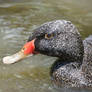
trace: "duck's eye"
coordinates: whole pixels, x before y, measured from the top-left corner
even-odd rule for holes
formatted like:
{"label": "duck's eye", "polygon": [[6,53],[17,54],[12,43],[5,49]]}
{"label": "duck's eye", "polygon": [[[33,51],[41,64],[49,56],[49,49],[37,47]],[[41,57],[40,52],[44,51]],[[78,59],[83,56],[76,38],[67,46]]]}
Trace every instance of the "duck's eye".
{"label": "duck's eye", "polygon": [[51,39],[53,36],[53,34],[45,34],[45,38],[47,39]]}

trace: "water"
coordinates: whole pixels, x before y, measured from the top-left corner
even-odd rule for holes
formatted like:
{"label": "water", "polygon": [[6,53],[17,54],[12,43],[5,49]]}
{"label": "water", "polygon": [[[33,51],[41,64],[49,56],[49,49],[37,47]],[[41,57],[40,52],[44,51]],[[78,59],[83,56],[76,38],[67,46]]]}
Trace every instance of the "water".
{"label": "water", "polygon": [[0,62],[0,92],[92,92],[92,89],[85,89],[79,88],[81,89],[75,88],[66,89],[64,88],[58,89],[53,87],[50,80],[49,72],[51,64],[55,61],[55,58],[50,57],[42,55],[38,55],[30,57],[26,59],[21,62],[15,64],[9,65],[4,65],[2,62],[2,57],[13,54],[21,49],[21,48],[28,38],[30,34],[31,34],[33,29],[37,27],[41,24],[48,21],[59,19],[64,19],[72,21],[77,27],[79,30],[81,34],[83,39],[89,35],[91,35],[92,33],[92,1],[90,0],[38,0],[13,0],[0,0]]}

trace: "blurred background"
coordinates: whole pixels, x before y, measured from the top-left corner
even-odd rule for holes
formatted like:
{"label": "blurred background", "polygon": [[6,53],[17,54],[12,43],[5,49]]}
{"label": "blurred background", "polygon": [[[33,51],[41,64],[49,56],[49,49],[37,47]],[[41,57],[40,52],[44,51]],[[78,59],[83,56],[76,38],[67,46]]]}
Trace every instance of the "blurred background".
{"label": "blurred background", "polygon": [[84,39],[90,35],[92,35],[92,0],[0,0],[0,62],[0,92],[92,92],[92,89],[79,89],[75,88],[71,89],[60,88],[62,89],[53,88],[53,86],[51,83],[49,73],[51,65],[55,60],[57,58],[54,58],[42,55],[38,55],[30,57],[26,59],[21,62],[15,64],[9,65],[4,65],[2,62],[2,58],[5,56],[13,54],[20,50],[24,43],[25,43],[29,36],[33,31],[33,29],[37,28],[39,26],[43,23],[49,21],[60,19],[63,19],[71,21],[78,29],[82,36],[82,39]]}

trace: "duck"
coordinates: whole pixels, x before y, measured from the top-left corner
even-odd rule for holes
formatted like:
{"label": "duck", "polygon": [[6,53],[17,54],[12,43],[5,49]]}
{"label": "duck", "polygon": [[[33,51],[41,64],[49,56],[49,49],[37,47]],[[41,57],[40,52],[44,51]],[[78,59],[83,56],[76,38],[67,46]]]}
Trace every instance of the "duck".
{"label": "duck", "polygon": [[40,54],[49,55],[47,56],[57,57],[57,60],[52,64],[50,72],[51,80],[53,84],[59,87],[92,87],[92,35],[91,35],[83,40],[78,30],[75,26],[71,21],[63,20],[55,20],[53,21],[47,22],[36,28],[28,39],[26,43],[21,50],[17,53],[13,55],[4,57],[3,59],[3,63],[6,64],[11,64],[19,61],[22,59],[23,59],[29,55],[33,54],[35,55]]}

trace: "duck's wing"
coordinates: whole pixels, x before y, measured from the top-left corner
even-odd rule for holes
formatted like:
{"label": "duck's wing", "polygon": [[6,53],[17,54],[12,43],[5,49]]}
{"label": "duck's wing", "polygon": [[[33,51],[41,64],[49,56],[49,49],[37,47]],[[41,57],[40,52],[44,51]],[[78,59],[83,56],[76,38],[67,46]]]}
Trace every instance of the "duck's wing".
{"label": "duck's wing", "polygon": [[90,35],[90,36],[86,38],[83,42],[84,46],[84,55],[82,67],[82,72],[83,70],[84,75],[88,81],[89,85],[92,86],[92,35]]}

